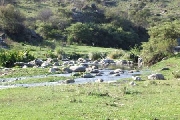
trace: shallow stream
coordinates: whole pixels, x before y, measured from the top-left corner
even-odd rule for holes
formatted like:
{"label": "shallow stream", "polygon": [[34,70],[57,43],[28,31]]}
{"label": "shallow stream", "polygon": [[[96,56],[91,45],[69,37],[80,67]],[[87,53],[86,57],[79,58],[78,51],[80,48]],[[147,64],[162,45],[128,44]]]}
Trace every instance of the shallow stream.
{"label": "shallow stream", "polygon": [[[26,77],[10,78],[0,78],[0,81],[2,85],[0,85],[0,89],[10,88],[17,87],[31,87],[42,86],[59,85],[64,84],[61,82],[46,82],[38,83],[22,84],[18,84],[10,85],[11,82],[18,80],[20,80],[32,78],[44,78],[48,76],[63,76],[68,77],[72,75],[72,73],[68,73],[70,74],[56,74],[44,75],[32,76]],[[134,75],[139,75],[142,73],[140,72],[136,72],[130,73],[127,71],[123,72],[125,73],[120,74],[120,76],[115,76],[111,74],[109,74],[109,73],[114,70],[105,69],[104,70],[100,70],[101,73],[103,73],[102,76],[95,76],[95,74],[92,74],[96,77],[90,78],[75,78],[75,83],[70,83],[73,84],[82,84],[95,82],[98,79],[103,79],[105,83],[106,82],[114,82],[118,80],[120,80],[124,78],[130,78]]]}

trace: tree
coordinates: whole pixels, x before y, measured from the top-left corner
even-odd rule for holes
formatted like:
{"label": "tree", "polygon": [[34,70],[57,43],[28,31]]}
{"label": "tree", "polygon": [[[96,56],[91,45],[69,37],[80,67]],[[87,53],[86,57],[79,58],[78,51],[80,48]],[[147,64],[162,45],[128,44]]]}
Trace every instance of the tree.
{"label": "tree", "polygon": [[0,6],[0,28],[3,30],[7,31],[9,33],[17,33],[21,31],[23,27],[23,23],[24,19],[23,15],[17,10],[15,9],[13,5],[8,4],[7,6]]}
{"label": "tree", "polygon": [[145,62],[146,63],[150,65],[154,64],[154,63],[158,62],[164,58],[164,57],[168,56],[173,55],[173,47],[177,45],[177,38],[179,38],[180,36],[180,22],[178,21],[174,21],[172,22],[167,22],[160,24],[160,25],[149,28],[149,30],[148,32],[150,36],[150,38],[148,42],[144,43],[143,44],[142,46],[143,48],[141,56],[142,56]]}
{"label": "tree", "polygon": [[139,39],[137,35],[137,34],[132,31],[124,31],[123,28],[114,26],[115,25],[109,24],[104,24],[86,23],[77,23],[72,25],[66,29],[67,33],[67,38],[69,43],[77,43],[89,45],[104,47],[109,47],[126,49],[130,49],[130,47],[133,47],[137,41],[135,40]]}
{"label": "tree", "polygon": [[90,40],[92,36],[91,31],[90,29],[92,28],[89,28],[88,24],[84,24],[79,22],[76,23],[71,25],[71,26],[66,29],[68,36],[68,43],[70,43],[70,44],[74,42],[77,43],[87,43],[89,40],[90,42]]}

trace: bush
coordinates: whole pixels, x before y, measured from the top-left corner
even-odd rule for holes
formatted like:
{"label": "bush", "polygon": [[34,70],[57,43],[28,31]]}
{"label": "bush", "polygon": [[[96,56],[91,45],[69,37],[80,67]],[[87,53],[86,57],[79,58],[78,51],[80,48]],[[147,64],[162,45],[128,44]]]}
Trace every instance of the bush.
{"label": "bush", "polygon": [[77,59],[81,57],[81,55],[75,52],[71,52],[73,53],[68,54],[68,58],[71,59],[77,60]]}
{"label": "bush", "polygon": [[0,66],[7,67],[13,67],[15,62],[26,62],[30,61],[34,59],[34,55],[33,57],[30,53],[29,55],[29,51],[14,51],[16,50],[12,51],[9,51],[1,50],[0,57]]}
{"label": "bush", "polygon": [[105,57],[107,55],[104,53],[96,52],[92,52],[88,54],[89,59],[92,60],[97,60]]}
{"label": "bush", "polygon": [[9,33],[14,33],[12,34],[17,33],[22,32],[22,31],[24,27],[23,22],[25,17],[19,12],[21,11],[16,10],[14,6],[9,4],[10,5],[4,6],[0,6],[0,28],[8,32]]}
{"label": "bush", "polygon": [[47,54],[46,53],[46,57],[53,58],[57,58],[57,55],[54,54],[52,50],[49,50]]}
{"label": "bush", "polygon": [[125,53],[123,50],[116,50],[114,51],[109,53],[107,56],[112,59],[117,59],[123,56]]}

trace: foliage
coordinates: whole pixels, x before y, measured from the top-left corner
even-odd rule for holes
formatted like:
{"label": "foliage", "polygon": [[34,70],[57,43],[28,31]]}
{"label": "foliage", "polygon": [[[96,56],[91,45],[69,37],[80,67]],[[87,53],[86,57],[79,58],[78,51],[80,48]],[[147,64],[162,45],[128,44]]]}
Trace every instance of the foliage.
{"label": "foliage", "polygon": [[143,43],[142,47],[143,47],[142,53],[142,57],[143,57],[145,63],[150,64],[150,65],[155,63],[163,59],[164,57],[173,55],[173,47],[177,45],[177,39],[180,35],[180,29],[179,31],[180,26],[180,22],[178,21],[175,21],[171,22],[166,22],[161,24],[157,26],[151,27],[148,32],[150,36],[149,42]]}
{"label": "foliage", "polygon": [[44,39],[52,38],[50,39],[56,38],[56,39],[62,35],[61,33],[61,29],[60,31],[57,27],[52,26],[52,23],[45,22],[39,21],[37,21],[36,25],[37,27],[36,32],[40,34],[40,35],[44,37]]}
{"label": "foliage", "polygon": [[73,24],[69,27],[66,29],[67,33],[68,33],[67,40],[69,44],[72,44],[73,42],[80,43],[84,43],[84,41],[88,41],[91,37],[92,33],[91,35],[91,31],[90,29],[92,28],[89,28],[88,24],[84,24],[79,22],[75,24]]}
{"label": "foliage", "polygon": [[107,58],[108,57],[112,59],[117,59],[121,57],[125,54],[125,51],[121,50],[116,50],[114,51],[113,51],[107,54]]}
{"label": "foliage", "polygon": [[23,26],[24,17],[23,16],[20,12],[21,11],[16,10],[14,6],[12,5],[8,5],[6,6],[0,6],[0,28],[3,30],[7,31],[9,33],[18,33],[22,31],[24,27]]}
{"label": "foliage", "polygon": [[49,18],[53,15],[53,11],[52,13],[51,9],[44,9],[42,10],[38,13],[37,18],[43,21],[45,21],[49,20]]}
{"label": "foliage", "polygon": [[28,52],[30,51],[14,51],[16,50],[12,51],[14,50],[11,51],[1,50],[0,57],[0,65],[6,67],[10,67],[14,66],[14,63],[17,62],[27,62],[34,59],[34,57]]}
{"label": "foliage", "polygon": [[90,52],[88,55],[89,59],[92,60],[96,60],[104,58],[106,55],[106,54],[99,52]]}
{"label": "foliage", "polygon": [[140,46],[136,45],[134,47],[130,49],[129,54],[130,52],[130,59],[136,63],[138,62],[138,57],[140,57],[141,52],[142,48]]}
{"label": "foliage", "polygon": [[91,23],[77,23],[72,25],[66,29],[67,33],[68,37],[67,35],[68,43],[70,44],[74,43],[83,44],[94,46],[109,47],[119,48],[120,47],[124,49],[129,49],[129,46],[133,46],[139,38],[138,39],[138,35],[133,31],[124,31],[123,28],[119,27],[119,28],[114,26],[110,24],[100,24],[102,25]]}
{"label": "foliage", "polygon": [[73,53],[70,53],[67,55],[69,59],[76,60],[81,57],[83,56],[83,54],[81,55],[75,52],[71,52]]}

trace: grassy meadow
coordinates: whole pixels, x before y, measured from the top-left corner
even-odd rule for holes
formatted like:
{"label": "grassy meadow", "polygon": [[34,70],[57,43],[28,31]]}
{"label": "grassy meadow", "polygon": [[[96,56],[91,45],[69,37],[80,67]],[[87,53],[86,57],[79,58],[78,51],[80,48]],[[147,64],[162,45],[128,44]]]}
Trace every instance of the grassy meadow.
{"label": "grassy meadow", "polygon": [[158,119],[169,120],[176,120],[180,118],[179,112],[180,108],[180,99],[179,95],[180,87],[180,81],[174,80],[169,81],[145,81],[137,83],[139,86],[130,86],[125,82],[106,84],[96,84],[74,85],[66,85],[54,86],[21,88],[5,89],[0,91],[0,108],[1,106],[0,115],[0,119],[12,119],[17,120],[22,119],[26,120],[31,119],[43,119],[47,120],[51,119],[72,120],[82,120],[86,119],[90,120],[94,119],[101,120],[141,120],[139,119],[146,120]]}
{"label": "grassy meadow", "polygon": [[120,49],[110,48],[97,47],[81,45],[75,45],[77,44],[71,45],[67,45],[63,46],[61,42],[55,41],[48,41],[47,43],[45,42],[42,44],[34,46],[29,44],[15,42],[10,40],[6,41],[9,45],[11,49],[16,51],[23,50],[28,50],[35,58],[46,59],[48,54],[58,54],[58,51],[62,51],[66,53],[64,54],[75,54],[73,53],[80,55],[80,56],[87,55],[90,53],[96,53],[94,52],[101,53],[106,53],[106,54],[121,50]]}
{"label": "grassy meadow", "polygon": [[[83,119],[90,120],[137,120],[176,120],[180,119],[180,99],[179,95],[180,87],[180,81],[178,78],[174,78],[172,72],[178,70],[179,62],[178,63],[179,57],[175,57],[163,61],[151,67],[152,72],[161,73],[165,76],[166,80],[147,80],[147,77],[143,76],[143,81],[136,81],[137,86],[131,86],[129,83],[131,80],[122,79],[115,83],[100,83],[78,84],[60,85],[54,86],[32,87],[20,87],[16,88],[4,89],[0,90],[0,119],[10,119],[17,120],[21,119],[26,120],[38,120],[47,120],[51,119],[56,120],[85,120]],[[167,68],[168,66],[169,70],[162,71],[161,68]],[[52,78],[49,78],[50,81]],[[28,80],[24,82],[28,82]]]}

